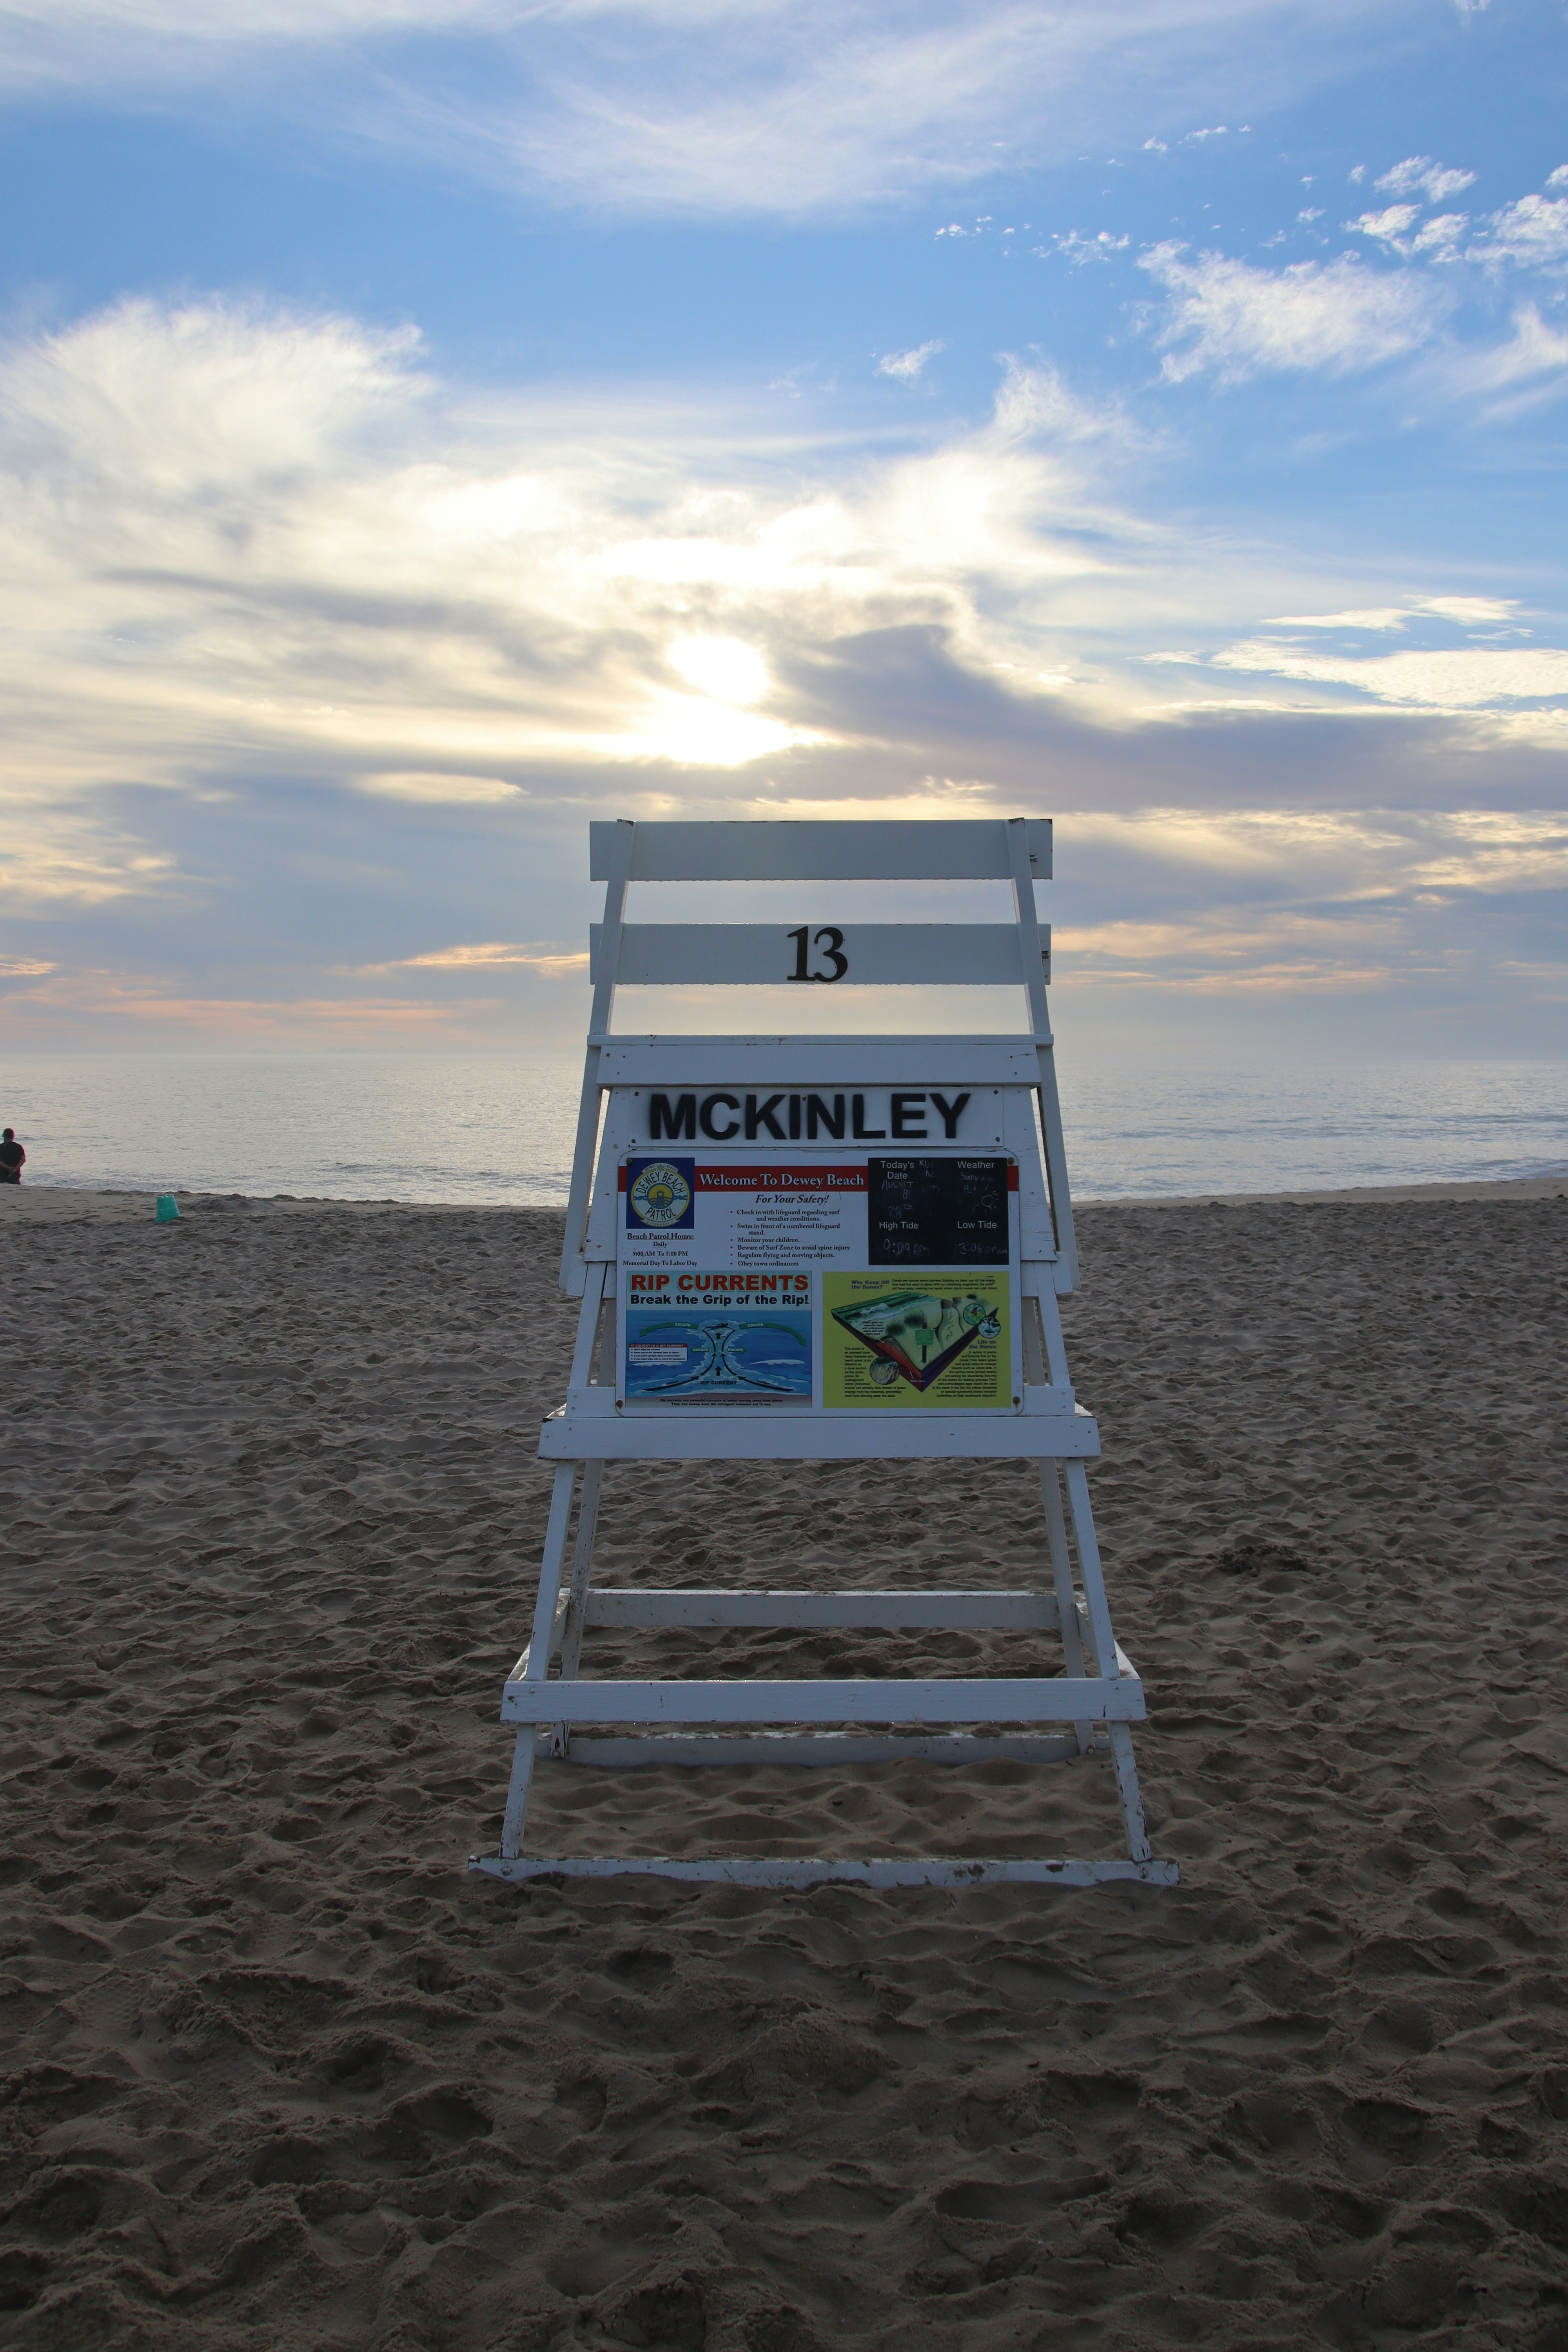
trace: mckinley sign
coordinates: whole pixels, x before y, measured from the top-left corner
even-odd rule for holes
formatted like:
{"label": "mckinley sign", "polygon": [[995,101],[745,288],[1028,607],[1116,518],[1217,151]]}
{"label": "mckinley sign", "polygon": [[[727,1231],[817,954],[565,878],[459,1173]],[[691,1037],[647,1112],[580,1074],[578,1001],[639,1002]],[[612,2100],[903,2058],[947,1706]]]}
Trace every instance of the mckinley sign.
{"label": "mckinley sign", "polygon": [[964,1139],[962,1120],[973,1098],[970,1091],[880,1088],[837,1092],[701,1090],[649,1092],[647,1113],[648,1140],[731,1142],[781,1141],[913,1141]]}

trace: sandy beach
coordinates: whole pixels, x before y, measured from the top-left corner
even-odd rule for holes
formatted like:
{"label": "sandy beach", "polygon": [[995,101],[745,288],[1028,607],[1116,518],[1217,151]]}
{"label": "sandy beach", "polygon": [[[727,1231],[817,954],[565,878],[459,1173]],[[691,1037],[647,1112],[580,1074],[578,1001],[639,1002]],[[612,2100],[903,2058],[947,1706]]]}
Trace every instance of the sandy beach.
{"label": "sandy beach", "polygon": [[[1451,2345],[1568,2352],[1568,1969],[1565,1955],[1568,1183],[1082,1211],[1083,1292],[1065,1309],[1074,1376],[1105,1445],[1091,1481],[1117,1631],[1149,1687],[1138,1751],[1154,1848],[1181,1861],[1180,1889],[763,1893],[637,1882],[509,1889],[468,1875],[468,1852],[495,1845],[511,1740],[497,1723],[500,1681],[526,1638],[548,1486],[536,1433],[562,1389],[576,1312],[553,1288],[560,1225],[550,1213],[197,1198],[162,1228],[147,1198],[26,1189],[0,1198],[0,1255],[11,1372],[3,1432],[6,1710],[0,1867],[0,2313],[17,2352],[542,2352],[635,2346],[697,2352]],[[1037,1493],[1022,1465],[612,1471],[602,1558],[616,1583],[1044,1583]],[[563,1851],[1050,1853],[1117,1851],[1107,1767],[622,1775],[541,1769],[529,1844]],[[919,1637],[592,1637],[584,1669],[750,1659],[760,1674],[1032,1667],[1035,1653]]]}

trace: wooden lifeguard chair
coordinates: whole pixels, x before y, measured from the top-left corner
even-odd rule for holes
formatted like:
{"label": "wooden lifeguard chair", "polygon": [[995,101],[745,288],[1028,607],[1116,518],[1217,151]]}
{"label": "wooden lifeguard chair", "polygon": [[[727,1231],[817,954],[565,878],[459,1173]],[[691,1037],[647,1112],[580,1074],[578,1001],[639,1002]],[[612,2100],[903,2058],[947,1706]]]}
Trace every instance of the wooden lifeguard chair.
{"label": "wooden lifeguard chair", "polygon": [[[1085,1474],[1100,1434],[1071,1388],[1057,1300],[1077,1285],[1077,1259],[1047,998],[1049,945],[1037,922],[1034,884],[1052,872],[1048,821],[987,819],[952,822],[609,823],[591,826],[591,871],[606,894],[592,946],[593,1006],[560,1279],[582,1307],[564,1402],[544,1422],[539,1452],[555,1466],[531,1640],[505,1682],[500,1717],[517,1737],[499,1851],[471,1857],[471,1869],[506,1881],[631,1874],[769,1885],[1177,1883],[1176,1864],[1153,1857],[1145,1830],[1130,1727],[1146,1715],[1142,1683],[1112,1632]],[[850,1461],[1029,1458],[1040,1465],[1045,1544],[1039,1584],[1009,1591],[614,1590],[594,1584],[595,1538],[605,1468],[613,1462]],[[1046,1763],[1103,1755],[1114,1777],[1128,1852],[1110,1858],[696,1858],[524,1854],[525,1811],[536,1767],[856,1765],[900,1758],[957,1766],[999,1757]],[[599,1629],[981,1629],[1061,1642],[1060,1674],[920,1679],[592,1679],[582,1673],[585,1636]],[[617,986],[834,985],[1021,986],[1032,1018],[1026,1034],[631,1035],[612,1029]],[[825,884],[1008,884],[1013,919],[997,923],[836,923]],[[814,909],[805,922],[643,923],[625,919],[632,883],[801,884]]]}

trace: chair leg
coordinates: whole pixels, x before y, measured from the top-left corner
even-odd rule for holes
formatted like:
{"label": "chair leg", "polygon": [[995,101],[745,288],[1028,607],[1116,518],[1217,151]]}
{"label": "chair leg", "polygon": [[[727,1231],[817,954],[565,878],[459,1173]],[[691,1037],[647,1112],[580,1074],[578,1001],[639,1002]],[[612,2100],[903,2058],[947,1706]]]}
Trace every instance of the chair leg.
{"label": "chair leg", "polygon": [[[577,1465],[563,1463],[555,1471],[527,1666],[528,1679],[546,1680]],[[521,1727],[515,1750],[500,1851],[506,1859],[517,1859],[520,1851],[533,1768],[537,1727],[530,1725]]]}
{"label": "chair leg", "polygon": [[[1057,1462],[1046,1460],[1040,1466],[1049,1550],[1066,1664],[1069,1675],[1082,1678],[1086,1670],[1077,1605],[1077,1594],[1061,1501]],[[1089,1751],[1092,1738],[1092,1726],[1085,1721],[1073,1726],[1080,1754]]]}
{"label": "chair leg", "polygon": [[[564,1625],[561,1661],[562,1680],[572,1681],[577,1678],[585,1626],[586,1603],[591,1582],[592,1561],[605,1464],[595,1459],[586,1465],[580,1500],[568,1609]],[[565,1720],[553,1726],[551,1752],[557,1759],[569,1754],[571,1727]]]}
{"label": "chair leg", "polygon": [[1109,1727],[1111,1755],[1131,1858],[1136,1863],[1148,1861],[1152,1853],[1146,1830],[1131,1731],[1127,1724],[1114,1724]]}
{"label": "chair leg", "polygon": [[516,1742],[499,1851],[503,1858],[513,1861],[520,1856],[533,1767],[538,1727],[530,1724],[521,1728]]}
{"label": "chair leg", "polygon": [[[1116,1651],[1092,1518],[1086,1468],[1081,1461],[1072,1460],[1062,1465],[1073,1533],[1082,1574],[1087,1614],[1101,1675],[1113,1677],[1118,1672]],[[1108,1726],[1111,1756],[1131,1857],[1136,1864],[1150,1860],[1152,1852],[1146,1831],[1131,1731],[1125,1723]]]}

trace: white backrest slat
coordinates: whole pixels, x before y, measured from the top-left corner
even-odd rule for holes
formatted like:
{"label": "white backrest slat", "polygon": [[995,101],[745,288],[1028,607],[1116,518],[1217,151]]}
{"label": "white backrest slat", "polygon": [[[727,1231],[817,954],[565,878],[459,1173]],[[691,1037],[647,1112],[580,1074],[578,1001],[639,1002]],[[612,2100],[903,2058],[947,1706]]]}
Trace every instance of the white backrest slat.
{"label": "white backrest slat", "polygon": [[[1007,880],[1013,872],[1005,819],[957,820],[639,822],[624,829],[634,834],[629,879],[634,881],[910,880]],[[613,820],[590,824],[590,872],[594,881],[609,880],[616,871],[616,837],[624,826]],[[1052,839],[1050,820],[1029,819],[1026,832],[1034,878],[1047,881],[1051,876]]]}
{"label": "white backrest slat", "polygon": [[[627,924],[621,925],[619,966],[613,975],[604,974],[603,926],[595,924],[590,930],[590,977],[613,976],[616,985],[773,985],[801,981],[804,963],[808,984],[943,985],[1024,985],[1042,975],[1023,971],[1017,924],[870,924],[785,926],[782,924]],[[1048,933],[1041,932],[1041,957],[1048,956]]]}
{"label": "white backrest slat", "polygon": [[945,1086],[996,1086],[1034,1087],[1038,1082],[1036,1042],[1028,1035],[934,1034],[868,1037],[824,1035],[614,1036],[599,1042],[599,1084],[605,1088],[739,1086],[742,1090],[766,1085],[827,1087],[917,1084]]}

